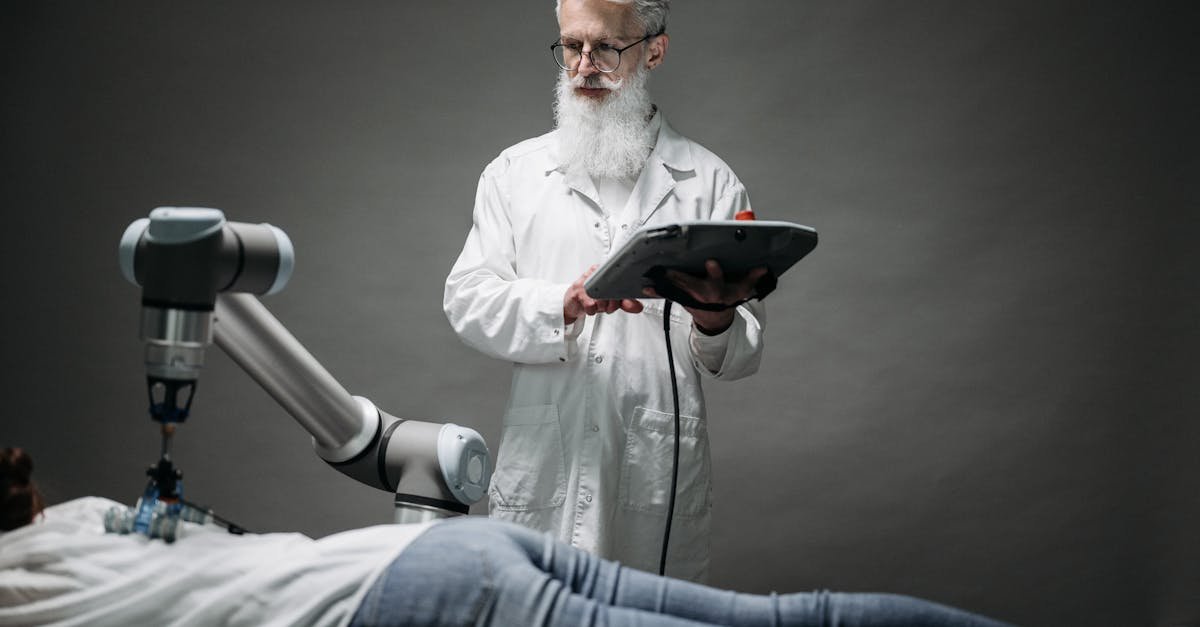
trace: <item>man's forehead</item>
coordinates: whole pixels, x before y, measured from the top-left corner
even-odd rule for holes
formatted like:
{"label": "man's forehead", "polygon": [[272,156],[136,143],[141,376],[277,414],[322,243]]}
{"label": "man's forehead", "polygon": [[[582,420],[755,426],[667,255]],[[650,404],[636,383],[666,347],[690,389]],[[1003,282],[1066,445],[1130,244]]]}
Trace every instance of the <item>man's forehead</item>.
{"label": "man's forehead", "polygon": [[563,0],[560,6],[559,19],[561,34],[565,37],[592,40],[625,38],[631,36],[636,28],[636,23],[633,3],[608,0]]}

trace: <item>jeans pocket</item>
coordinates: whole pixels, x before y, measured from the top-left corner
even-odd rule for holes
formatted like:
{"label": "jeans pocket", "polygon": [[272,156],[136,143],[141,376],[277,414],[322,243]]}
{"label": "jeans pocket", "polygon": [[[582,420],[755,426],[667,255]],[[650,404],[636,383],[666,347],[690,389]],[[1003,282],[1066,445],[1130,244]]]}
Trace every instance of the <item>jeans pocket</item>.
{"label": "jeans pocket", "polygon": [[[625,454],[619,485],[619,499],[623,508],[665,516],[671,488],[674,439],[674,415],[637,406],[627,432]],[[674,516],[695,517],[707,513],[711,505],[711,462],[706,427],[699,418],[681,415],[678,479]]]}
{"label": "jeans pocket", "polygon": [[510,409],[505,415],[496,468],[491,481],[491,497],[493,506],[504,510],[521,511],[558,507],[565,501],[565,465],[557,405],[542,405]]}

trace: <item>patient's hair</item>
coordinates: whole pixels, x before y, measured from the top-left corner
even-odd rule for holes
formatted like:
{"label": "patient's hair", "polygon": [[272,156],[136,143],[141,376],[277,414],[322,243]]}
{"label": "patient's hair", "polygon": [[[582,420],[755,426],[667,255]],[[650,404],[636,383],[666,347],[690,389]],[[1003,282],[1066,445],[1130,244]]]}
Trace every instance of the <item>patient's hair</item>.
{"label": "patient's hair", "polygon": [[29,524],[43,508],[43,499],[31,477],[33,466],[32,458],[21,448],[2,448],[0,452],[0,531],[9,531]]}

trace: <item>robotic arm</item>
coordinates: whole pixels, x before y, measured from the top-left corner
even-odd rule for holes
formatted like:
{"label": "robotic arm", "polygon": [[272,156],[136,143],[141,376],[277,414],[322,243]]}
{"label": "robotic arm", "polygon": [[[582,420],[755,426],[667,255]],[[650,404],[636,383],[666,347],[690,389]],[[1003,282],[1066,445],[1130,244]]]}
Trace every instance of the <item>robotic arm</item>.
{"label": "robotic arm", "polygon": [[179,474],[170,460],[170,443],[176,424],[187,419],[206,349],[215,337],[216,343],[311,434],[318,456],[343,473],[366,484],[395,494],[396,522],[411,522],[464,513],[486,493],[491,473],[490,456],[482,437],[474,430],[454,425],[399,419],[380,410],[366,398],[351,396],[253,295],[276,293],[286,285],[295,262],[291,242],[284,232],[272,225],[229,222],[217,209],[161,207],[126,228],[118,253],[123,276],[142,287],[141,336],[145,344],[145,361],[151,418],[162,424],[163,446],[159,462],[148,471],[151,481],[136,511],[110,525],[118,530],[151,533],[151,519],[179,506]]}

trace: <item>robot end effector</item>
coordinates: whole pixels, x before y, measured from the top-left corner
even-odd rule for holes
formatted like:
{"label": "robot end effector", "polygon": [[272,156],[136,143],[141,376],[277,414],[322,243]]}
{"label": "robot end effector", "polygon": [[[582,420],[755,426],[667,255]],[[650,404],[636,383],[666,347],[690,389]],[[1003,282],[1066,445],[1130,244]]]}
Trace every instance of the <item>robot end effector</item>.
{"label": "robot end effector", "polygon": [[160,208],[128,227],[120,243],[120,266],[127,279],[143,287],[141,334],[144,343],[151,416],[165,425],[186,420],[207,345],[214,340],[313,436],[315,449],[322,459],[347,475],[369,485],[395,493],[398,522],[467,512],[467,507],[484,496],[490,479],[490,455],[482,438],[476,431],[456,425],[397,419],[377,409],[368,399],[351,396],[252,294],[270,294],[284,288],[295,262],[291,241],[274,226],[227,222],[220,210],[197,208]]}
{"label": "robot end effector", "polygon": [[213,313],[218,291],[227,291],[269,294],[280,291],[290,278],[294,263],[294,252],[289,237],[274,226],[226,222],[223,213],[216,209],[161,207],[128,226],[119,244],[119,265],[126,280],[142,287],[141,338],[145,343],[145,361],[152,419],[164,423],[186,421],[207,345],[213,340]]}

